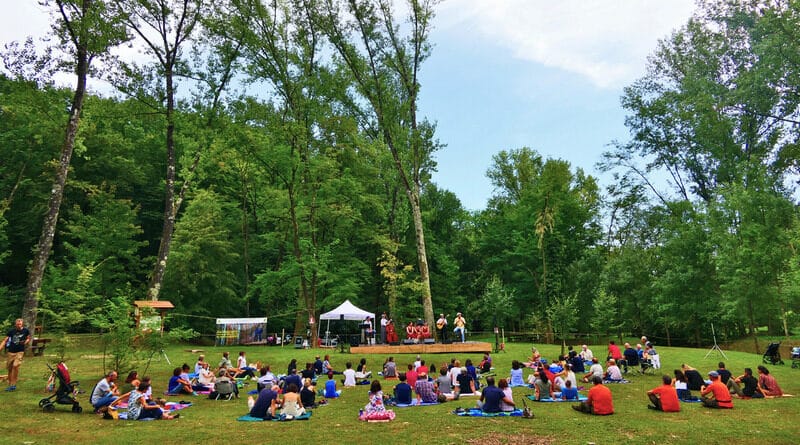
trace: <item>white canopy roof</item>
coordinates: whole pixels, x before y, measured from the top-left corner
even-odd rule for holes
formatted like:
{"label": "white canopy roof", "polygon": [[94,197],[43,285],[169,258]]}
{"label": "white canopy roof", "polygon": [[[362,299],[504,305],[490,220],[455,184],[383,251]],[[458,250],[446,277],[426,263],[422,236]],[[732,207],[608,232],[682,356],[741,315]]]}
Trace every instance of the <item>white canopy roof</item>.
{"label": "white canopy roof", "polygon": [[347,300],[333,310],[323,314],[320,317],[321,320],[342,320],[340,319],[359,321],[363,320],[368,316],[374,319],[375,317],[374,313],[367,312],[355,306],[348,300]]}

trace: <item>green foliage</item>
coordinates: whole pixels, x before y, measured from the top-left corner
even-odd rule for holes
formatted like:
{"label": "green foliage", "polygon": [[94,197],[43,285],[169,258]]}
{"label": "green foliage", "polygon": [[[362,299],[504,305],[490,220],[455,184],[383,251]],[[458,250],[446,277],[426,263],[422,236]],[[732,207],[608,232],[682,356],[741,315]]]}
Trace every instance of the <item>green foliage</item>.
{"label": "green foliage", "polygon": [[100,311],[90,317],[91,324],[102,332],[101,341],[103,356],[103,374],[111,370],[116,370],[122,376],[136,367],[138,356],[136,345],[137,333],[133,323],[132,305],[128,301],[126,297],[118,296],[107,299]]}
{"label": "green foliage", "polygon": [[494,326],[501,327],[507,327],[512,326],[511,321],[517,319],[521,314],[520,308],[515,303],[515,299],[514,290],[504,285],[498,277],[492,277],[488,282],[482,295],[477,299],[469,303],[467,308],[467,312],[472,320],[471,324],[478,330],[491,330]]}
{"label": "green foliage", "polygon": [[613,294],[609,293],[604,290],[600,290],[593,302],[594,313],[592,318],[591,325],[593,331],[602,335],[606,335],[612,333],[616,333],[623,324],[618,309],[618,298]]}

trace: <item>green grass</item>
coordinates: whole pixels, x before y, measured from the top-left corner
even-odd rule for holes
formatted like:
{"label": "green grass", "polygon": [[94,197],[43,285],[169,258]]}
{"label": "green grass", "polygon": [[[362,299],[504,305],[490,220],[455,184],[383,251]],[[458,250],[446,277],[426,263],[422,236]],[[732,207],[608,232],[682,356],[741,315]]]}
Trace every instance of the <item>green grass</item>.
{"label": "green grass", "polygon": [[[645,391],[659,384],[660,376],[633,376],[631,385],[611,385],[617,414],[606,417],[586,416],[571,410],[568,404],[531,404],[536,418],[532,420],[517,418],[463,418],[449,413],[457,407],[469,407],[473,402],[467,398],[437,406],[396,409],[397,418],[391,423],[368,424],[357,420],[357,412],[367,401],[366,386],[345,390],[343,396],[329,405],[315,410],[310,421],[248,423],[236,422],[235,418],[247,412],[245,398],[228,402],[197,398],[195,405],[181,412],[182,417],[175,421],[137,422],[103,420],[89,413],[88,393],[102,374],[102,360],[94,357],[101,352],[89,342],[79,342],[69,353],[68,363],[73,379],[81,381],[85,393],[79,399],[86,412],[79,415],[69,412],[69,406],[59,405],[55,413],[42,413],[36,404],[44,395],[46,362],[56,360],[52,356],[26,357],[17,391],[12,393],[0,392],[0,413],[4,425],[0,443],[113,443],[118,444],[141,443],[171,444],[218,443],[375,443],[388,444],[412,441],[416,443],[531,443],[531,438],[538,437],[545,443],[576,444],[596,443],[671,444],[732,442],[739,444],[794,444],[800,441],[800,369],[791,369],[789,359],[785,366],[768,366],[786,392],[799,397],[765,400],[734,400],[735,409],[730,411],[707,410],[696,404],[682,404],[682,413],[667,414],[647,410]],[[355,363],[362,357],[326,350],[300,350],[276,347],[250,347],[245,349],[251,364],[258,360],[272,364],[274,370],[282,373],[291,358],[297,358],[301,366],[319,353],[330,353],[335,368],[343,370],[346,360]],[[669,372],[685,362],[704,372],[715,368],[720,356],[713,354],[706,359],[707,350],[660,347],[663,370]],[[173,367],[187,361],[192,366],[198,355],[184,351],[193,347],[176,345],[165,350],[173,365],[160,358],[150,366],[156,392],[162,392]],[[524,359],[530,351],[530,344],[508,344],[506,353],[493,355],[498,374],[507,375],[512,359]],[[745,366],[754,368],[762,362],[760,355],[726,351],[728,368],[737,376]],[[214,364],[223,350],[229,350],[235,356],[239,348],[204,348],[206,357]],[[558,346],[536,345],[545,357],[555,357],[560,351]],[[371,370],[377,371],[385,356],[366,356]],[[429,364],[450,361],[450,355],[423,356]],[[531,390],[515,387],[513,396],[518,403]],[[395,356],[399,366],[414,361],[414,355]],[[481,359],[478,353],[458,356],[461,362],[470,357],[476,364]],[[604,354],[604,346],[594,345],[596,355]],[[392,383],[384,385],[384,392],[391,391]]]}

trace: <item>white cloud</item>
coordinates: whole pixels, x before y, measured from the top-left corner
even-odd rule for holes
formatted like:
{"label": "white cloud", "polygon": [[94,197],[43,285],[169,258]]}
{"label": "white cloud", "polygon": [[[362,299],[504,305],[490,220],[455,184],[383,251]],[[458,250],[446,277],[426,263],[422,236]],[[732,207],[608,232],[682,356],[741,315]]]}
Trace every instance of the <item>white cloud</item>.
{"label": "white cloud", "polygon": [[509,50],[514,57],[585,76],[596,86],[616,88],[629,83],[643,73],[647,56],[655,48],[657,40],[666,36],[673,30],[686,23],[694,8],[694,0],[671,0],[664,2],[637,0],[607,0],[603,1],[569,0],[554,2],[535,0],[449,0],[442,3],[437,12],[437,25],[442,31],[457,33],[463,38],[482,39]]}

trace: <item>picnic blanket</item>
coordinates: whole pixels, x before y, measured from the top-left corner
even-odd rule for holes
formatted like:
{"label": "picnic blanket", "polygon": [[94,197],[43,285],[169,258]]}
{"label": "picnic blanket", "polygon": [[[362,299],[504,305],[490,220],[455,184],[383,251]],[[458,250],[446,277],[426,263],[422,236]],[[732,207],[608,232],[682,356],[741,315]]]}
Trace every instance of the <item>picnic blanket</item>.
{"label": "picnic blanket", "polygon": [[361,413],[359,416],[359,420],[363,421],[372,422],[387,422],[392,420],[396,417],[394,411],[390,410],[386,410],[386,411],[370,413],[371,414]]}
{"label": "picnic blanket", "polygon": [[[275,421],[281,421],[304,420],[308,420],[312,415],[312,411],[308,410],[303,415],[290,418],[282,415],[268,420]],[[249,413],[236,419],[237,421],[250,422],[256,422],[267,421],[267,419],[256,417],[250,416]]]}
{"label": "picnic blanket", "polygon": [[523,412],[522,409],[516,409],[512,411],[501,412],[495,413],[488,413],[484,412],[477,408],[473,408],[467,409],[460,408],[453,411],[452,413],[459,416],[472,417],[522,417]]}
{"label": "picnic blanket", "polygon": [[[181,410],[186,408],[192,406],[192,402],[167,402],[165,405],[165,409],[170,412]],[[122,402],[116,406],[118,413],[118,418],[121,420],[127,420],[128,413],[126,407],[127,409],[127,402]],[[155,419],[142,419],[145,420],[157,420]]]}
{"label": "picnic blanket", "polygon": [[603,380],[603,383],[606,384],[616,383],[619,384],[625,384],[630,383],[630,381],[625,379],[621,379],[623,380]]}
{"label": "picnic blanket", "polygon": [[588,400],[588,397],[584,396],[579,396],[578,399],[573,399],[565,400],[558,398],[555,399],[551,398],[544,398],[540,400],[536,400],[534,395],[529,395],[528,394],[527,399],[538,402],[579,402]]}
{"label": "picnic blanket", "polygon": [[418,399],[412,399],[411,403],[409,404],[398,404],[392,405],[399,408],[418,406],[422,406],[437,405],[440,403],[436,402],[424,402],[418,403]]}

